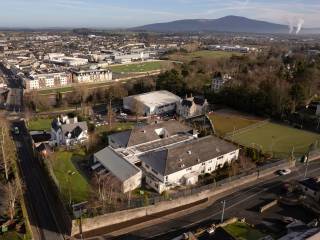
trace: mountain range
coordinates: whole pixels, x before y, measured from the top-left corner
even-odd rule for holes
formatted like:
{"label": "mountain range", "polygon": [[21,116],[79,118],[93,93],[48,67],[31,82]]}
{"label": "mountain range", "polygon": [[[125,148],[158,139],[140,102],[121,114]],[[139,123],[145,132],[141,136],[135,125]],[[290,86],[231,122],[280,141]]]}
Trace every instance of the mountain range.
{"label": "mountain range", "polygon": [[[161,23],[150,24],[142,26],[132,28],[129,30],[137,31],[160,32],[227,32],[250,33],[289,33],[289,26],[287,25],[280,24],[257,20],[236,16],[226,16],[221,18],[215,19],[192,19],[178,20],[169,22]],[[320,33],[320,29],[304,29],[300,32],[305,33]],[[298,27],[294,27],[294,31],[295,33]]]}

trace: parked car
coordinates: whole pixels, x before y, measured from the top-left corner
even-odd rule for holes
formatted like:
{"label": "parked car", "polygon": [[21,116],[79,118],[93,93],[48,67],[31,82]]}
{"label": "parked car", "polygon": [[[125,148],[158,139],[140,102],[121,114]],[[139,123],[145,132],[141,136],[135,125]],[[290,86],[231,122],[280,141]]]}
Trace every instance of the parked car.
{"label": "parked car", "polygon": [[278,170],[277,173],[279,175],[284,176],[282,175],[287,175],[291,173],[291,170],[289,169],[280,169],[282,170]]}
{"label": "parked car", "polygon": [[216,228],[215,224],[213,224],[205,231],[210,235],[211,235],[215,233]]}
{"label": "parked car", "polygon": [[18,127],[14,127],[13,129],[13,133],[16,135],[19,135],[20,133],[20,131]]}

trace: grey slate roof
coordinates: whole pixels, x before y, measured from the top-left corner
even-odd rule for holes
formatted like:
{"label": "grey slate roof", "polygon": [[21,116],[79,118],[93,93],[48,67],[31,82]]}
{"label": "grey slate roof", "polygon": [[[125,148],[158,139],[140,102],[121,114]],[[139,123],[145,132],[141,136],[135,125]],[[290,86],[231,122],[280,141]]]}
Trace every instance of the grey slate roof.
{"label": "grey slate roof", "polygon": [[183,133],[192,131],[193,129],[179,122],[174,120],[169,121],[161,122],[162,123],[148,125],[140,127],[137,127],[131,130],[126,131],[110,135],[109,139],[112,139],[123,147],[129,147],[161,139],[155,131],[155,130],[160,128],[164,128],[169,136],[175,135],[179,133]]}
{"label": "grey slate roof", "polygon": [[[71,133],[71,137],[74,138],[78,137],[81,133],[83,131],[84,131],[88,130],[87,122],[84,121],[82,122],[73,123],[69,124],[65,124],[61,125],[62,134],[66,136],[69,132]],[[80,131],[81,129],[82,131]]]}
{"label": "grey slate roof", "polygon": [[156,151],[148,153],[144,155],[140,156],[140,159],[162,175],[165,176],[178,171],[182,170],[225,154],[239,149],[234,145],[213,136],[209,136],[207,137],[198,139],[178,144]]}
{"label": "grey slate roof", "polygon": [[121,157],[111,149],[108,146],[100,151],[94,154],[95,158],[107,169],[116,177],[120,180],[124,181],[135,175],[140,172],[140,169],[129,163],[128,161]]}

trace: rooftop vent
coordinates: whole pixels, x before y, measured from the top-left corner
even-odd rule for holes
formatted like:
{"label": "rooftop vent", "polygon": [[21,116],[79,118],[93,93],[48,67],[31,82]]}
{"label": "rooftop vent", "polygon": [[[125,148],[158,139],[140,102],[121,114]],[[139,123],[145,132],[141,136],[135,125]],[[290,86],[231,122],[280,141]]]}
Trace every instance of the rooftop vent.
{"label": "rooftop vent", "polygon": [[200,158],[197,158],[197,162],[199,163],[201,161]]}
{"label": "rooftop vent", "polygon": [[180,158],[179,161],[182,162],[182,158]]}
{"label": "rooftop vent", "polygon": [[216,148],[216,152],[220,152],[220,149],[218,148]]}
{"label": "rooftop vent", "polygon": [[181,164],[180,167],[183,168],[185,167],[185,164]]}
{"label": "rooftop vent", "polygon": [[189,154],[190,156],[192,152],[190,150],[186,152]]}

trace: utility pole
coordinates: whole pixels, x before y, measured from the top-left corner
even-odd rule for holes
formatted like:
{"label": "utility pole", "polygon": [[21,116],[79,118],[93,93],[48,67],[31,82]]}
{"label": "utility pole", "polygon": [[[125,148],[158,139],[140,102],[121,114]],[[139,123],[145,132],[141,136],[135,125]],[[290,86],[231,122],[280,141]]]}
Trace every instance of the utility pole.
{"label": "utility pole", "polygon": [[80,208],[80,217],[79,221],[80,219],[80,223],[79,227],[80,229],[79,228],[81,240],[83,240],[82,224],[82,205]]}
{"label": "utility pole", "polygon": [[307,153],[306,165],[304,177],[305,179],[307,177],[307,173],[309,164],[309,157],[311,149],[312,144],[311,146],[310,144],[310,146]]}
{"label": "utility pole", "polygon": [[223,223],[224,219],[225,206],[226,202],[224,199],[221,203],[222,203],[222,212],[221,219],[221,223]]}

